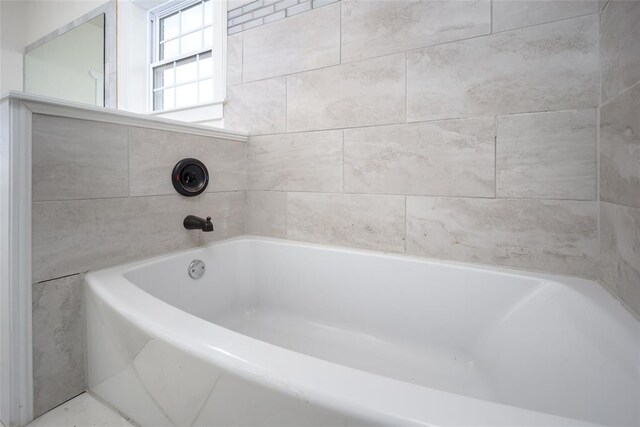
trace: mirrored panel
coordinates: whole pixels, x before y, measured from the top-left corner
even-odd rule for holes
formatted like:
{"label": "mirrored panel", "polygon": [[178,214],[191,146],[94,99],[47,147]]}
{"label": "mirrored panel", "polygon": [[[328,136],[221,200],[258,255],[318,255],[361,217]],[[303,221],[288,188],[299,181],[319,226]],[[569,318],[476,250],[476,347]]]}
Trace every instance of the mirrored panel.
{"label": "mirrored panel", "polygon": [[24,86],[25,92],[98,106],[105,106],[105,13],[100,15],[71,29],[27,52],[24,58]]}

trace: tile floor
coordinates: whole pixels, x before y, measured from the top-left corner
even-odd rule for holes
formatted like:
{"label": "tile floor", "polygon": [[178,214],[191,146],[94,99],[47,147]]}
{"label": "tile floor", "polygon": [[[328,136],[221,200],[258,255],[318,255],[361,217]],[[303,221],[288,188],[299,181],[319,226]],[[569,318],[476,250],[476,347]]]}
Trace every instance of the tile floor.
{"label": "tile floor", "polygon": [[106,406],[88,393],[83,393],[46,413],[31,422],[27,427],[132,427],[134,426],[114,411]]}

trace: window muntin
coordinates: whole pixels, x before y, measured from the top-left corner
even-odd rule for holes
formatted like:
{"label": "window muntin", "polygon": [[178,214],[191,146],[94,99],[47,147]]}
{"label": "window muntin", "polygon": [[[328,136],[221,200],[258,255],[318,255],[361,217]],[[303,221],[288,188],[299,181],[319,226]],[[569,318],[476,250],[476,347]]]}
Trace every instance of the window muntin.
{"label": "window muntin", "polygon": [[195,106],[214,102],[214,55],[221,56],[220,52],[213,52],[214,36],[214,22],[213,0],[193,0],[179,5],[178,9],[171,9],[167,12],[155,15],[154,26],[155,39],[153,49],[153,61],[151,65],[152,93],[152,110],[158,111]]}

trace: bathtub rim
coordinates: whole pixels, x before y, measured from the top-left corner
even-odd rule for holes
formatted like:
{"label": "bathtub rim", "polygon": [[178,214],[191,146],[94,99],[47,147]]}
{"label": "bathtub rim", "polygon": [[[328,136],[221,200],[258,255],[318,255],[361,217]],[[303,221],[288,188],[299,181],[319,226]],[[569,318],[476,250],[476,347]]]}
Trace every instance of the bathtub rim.
{"label": "bathtub rim", "polygon": [[[263,237],[244,235],[88,273],[85,278],[85,287],[92,297],[97,297],[128,322],[132,323],[149,337],[162,340],[187,351],[194,356],[232,372],[246,379],[295,397],[303,398],[323,407],[341,411],[356,417],[392,424],[406,424],[439,426],[476,425],[480,422],[489,425],[512,425],[515,418],[521,426],[568,425],[592,426],[596,424],[585,421],[479,399],[405,382],[373,373],[363,371],[290,350],[222,327],[181,310],[144,291],[125,277],[126,272],[192,252],[240,241],[247,242],[254,241],[372,256],[416,261],[428,264],[544,281],[553,281],[589,293],[601,285],[587,279],[524,271],[515,269],[433,259],[416,256]],[[465,407],[464,414],[459,411],[459,407]],[[612,298],[602,289],[607,298]]]}

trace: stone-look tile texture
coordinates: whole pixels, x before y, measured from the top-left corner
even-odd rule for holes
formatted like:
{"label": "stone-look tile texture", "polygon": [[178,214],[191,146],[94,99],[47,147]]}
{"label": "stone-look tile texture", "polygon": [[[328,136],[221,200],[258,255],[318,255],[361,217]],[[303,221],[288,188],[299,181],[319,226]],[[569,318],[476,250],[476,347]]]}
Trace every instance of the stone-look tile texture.
{"label": "stone-look tile texture", "polygon": [[288,19],[279,21],[267,26],[262,26],[243,33],[243,78],[245,82],[279,76],[339,64],[340,60],[340,4],[338,3],[295,16]]}
{"label": "stone-look tile texture", "polygon": [[403,196],[358,195],[310,193],[289,193],[287,197],[287,238],[336,245],[350,246],[396,252],[404,252],[405,201]]}
{"label": "stone-look tile texture", "polygon": [[177,194],[171,182],[171,175],[173,168],[178,161],[186,157],[196,158],[202,161],[207,167],[210,177],[206,192],[229,191],[245,190],[246,184],[246,144],[230,140],[213,139],[209,137],[150,129],[131,127],[129,131],[129,187],[131,196],[172,195]]}
{"label": "stone-look tile texture", "polygon": [[600,281],[640,319],[640,144],[640,42],[640,1],[615,1],[609,0],[603,8],[601,23],[601,35],[602,105],[600,111],[600,228],[602,267]]}
{"label": "stone-look tile texture", "polygon": [[358,193],[407,194],[428,195],[494,197],[495,193],[495,171],[494,118],[483,118],[479,119],[452,120],[345,130],[344,154],[345,192]]}
{"label": "stone-look tile texture", "polygon": [[74,275],[48,282],[34,284],[32,297],[33,311],[32,321],[33,325],[34,389],[34,416],[38,416],[61,403],[85,391],[85,348],[83,300],[83,275]]}
{"label": "stone-look tile texture", "polygon": [[287,131],[299,131],[364,126],[368,125],[397,123],[405,121],[405,67],[404,54],[398,54],[292,75],[287,77]]}
{"label": "stone-look tile texture", "polygon": [[319,192],[341,192],[343,185],[343,132],[339,130],[324,131],[253,137],[249,140],[248,155],[248,189],[253,190],[314,191]]}
{"label": "stone-look tile texture", "polygon": [[[36,415],[45,412],[84,390],[84,326],[82,301],[83,277],[85,272],[245,233],[246,179],[246,143],[165,131],[35,115],[33,130],[34,141],[33,188],[45,201],[35,198],[32,208],[33,316],[35,405]],[[186,198],[175,193],[170,181],[171,170],[176,162],[185,157],[199,157],[209,168],[211,181],[206,194],[193,198]],[[189,214],[212,217],[216,230],[206,236],[201,232],[184,230],[182,220]]]}
{"label": "stone-look tile texture", "polygon": [[128,196],[127,139],[127,130],[125,126],[35,114],[33,121],[33,200],[57,200]]}
{"label": "stone-look tile texture", "polygon": [[287,193],[276,191],[247,191],[247,212],[246,233],[251,234],[282,238],[286,238],[287,216]]}
{"label": "stone-look tile texture", "polygon": [[600,212],[601,217],[600,231],[602,259],[604,268],[601,274],[601,279],[607,288],[640,316],[640,209],[602,202]]}
{"label": "stone-look tile texture", "polygon": [[600,108],[600,190],[601,200],[640,208],[640,82]]}
{"label": "stone-look tile texture", "polygon": [[[246,230],[253,234],[402,252],[594,277],[598,252],[597,240],[596,161],[597,110],[600,95],[599,0],[531,1],[342,0],[327,9],[305,12],[243,32],[243,83],[230,82],[227,126],[250,131]],[[420,230],[435,228],[440,221],[452,228],[433,246]],[[416,206],[416,200],[438,202],[433,209],[424,206],[407,215],[406,204]],[[335,64],[335,27],[340,26],[340,59]],[[413,243],[404,248],[408,228]],[[293,0],[280,10],[298,6],[298,0]],[[230,20],[246,12],[233,10]],[[273,4],[265,1],[259,7],[268,9]],[[305,32],[315,28],[316,38]],[[337,24],[334,9],[341,11]],[[276,85],[286,80],[286,89]],[[342,148],[338,135],[343,132]]]}
{"label": "stone-look tile texture", "polygon": [[600,49],[601,49],[602,95],[603,103],[611,99],[640,80],[640,36],[640,2],[633,0],[616,0],[608,2],[602,13],[601,23],[602,27]]}
{"label": "stone-look tile texture", "polygon": [[465,0],[445,2],[441,1],[406,0],[402,1],[392,0],[342,0],[342,60],[345,62],[384,55],[491,33],[491,0],[469,1]]}
{"label": "stone-look tile texture", "polygon": [[596,276],[598,249],[598,204],[594,201],[568,201],[496,199],[407,197],[407,253],[432,257],[493,264],[571,274],[592,278]]}
{"label": "stone-look tile texture", "polygon": [[493,31],[497,32],[560,20],[583,15],[596,13],[600,11],[599,0],[562,0],[558,1],[540,0],[493,0],[492,10],[493,16]]}
{"label": "stone-look tile texture", "polygon": [[407,121],[431,120],[485,115],[596,107],[598,102],[598,15],[590,15],[586,17],[543,25],[421,49],[407,53]]}
{"label": "stone-look tile texture", "polygon": [[579,111],[534,113],[497,117],[497,197],[545,198],[556,199],[592,200],[596,198],[597,175],[596,160],[596,110],[583,110]]}
{"label": "stone-look tile texture", "polygon": [[245,230],[246,204],[246,196],[245,191],[234,191],[236,192],[216,193],[206,193],[200,198],[198,211],[200,217],[212,216],[214,224],[214,232],[203,233],[196,231],[199,239],[203,243],[207,243],[244,234]]}
{"label": "stone-look tile texture", "polygon": [[228,37],[227,42],[227,85],[234,85],[242,82],[243,62],[242,63],[243,47],[243,34],[237,34]]}
{"label": "stone-look tile texture", "polygon": [[228,87],[227,92],[228,101],[225,105],[224,112],[225,127],[253,134],[269,134],[286,132],[287,125],[286,120],[286,81],[284,77],[252,82]]}

